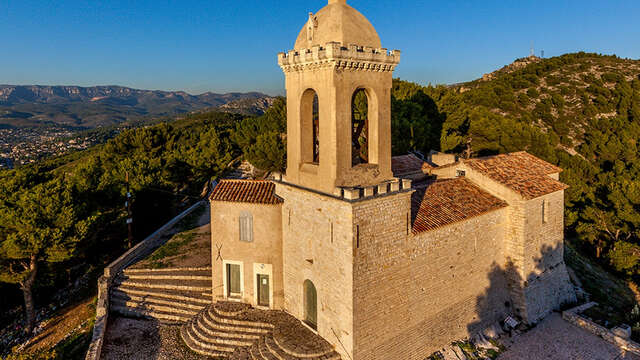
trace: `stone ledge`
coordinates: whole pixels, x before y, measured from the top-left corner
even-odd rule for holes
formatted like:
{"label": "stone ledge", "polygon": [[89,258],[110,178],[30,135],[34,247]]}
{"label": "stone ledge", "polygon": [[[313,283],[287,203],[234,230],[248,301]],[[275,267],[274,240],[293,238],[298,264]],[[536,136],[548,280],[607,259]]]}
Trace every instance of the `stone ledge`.
{"label": "stone ledge", "polygon": [[580,313],[598,304],[595,302],[591,302],[566,311],[562,312],[562,318],[572,324],[582,328],[600,337],[606,341],[619,347],[620,349],[631,352],[640,356],[640,344],[628,339],[623,338],[617,335],[612,331],[580,315]]}

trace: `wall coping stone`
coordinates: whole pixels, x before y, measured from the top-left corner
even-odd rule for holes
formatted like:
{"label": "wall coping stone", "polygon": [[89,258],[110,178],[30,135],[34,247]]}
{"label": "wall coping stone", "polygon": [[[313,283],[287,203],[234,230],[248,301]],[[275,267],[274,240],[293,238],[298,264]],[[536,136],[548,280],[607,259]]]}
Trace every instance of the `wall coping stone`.
{"label": "wall coping stone", "polygon": [[640,344],[634,341],[618,336],[612,329],[610,330],[580,315],[580,313],[599,304],[595,302],[590,302],[562,312],[562,318],[572,324],[582,328],[600,337],[606,341],[617,346],[621,349],[635,354],[640,355]]}

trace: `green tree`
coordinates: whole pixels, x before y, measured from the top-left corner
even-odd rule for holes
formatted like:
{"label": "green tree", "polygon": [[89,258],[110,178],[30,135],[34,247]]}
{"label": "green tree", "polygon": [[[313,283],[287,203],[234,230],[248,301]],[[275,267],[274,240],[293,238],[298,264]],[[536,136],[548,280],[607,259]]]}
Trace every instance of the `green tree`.
{"label": "green tree", "polygon": [[72,189],[64,180],[56,179],[19,192],[0,203],[0,281],[18,284],[23,292],[26,318],[26,331],[30,333],[34,326],[35,316],[33,290],[41,263],[58,263],[72,258],[79,243],[87,236],[94,217],[83,217],[80,207],[75,203]]}
{"label": "green tree", "polygon": [[278,98],[265,114],[256,118],[247,118],[237,124],[235,129],[231,134],[231,139],[242,151],[245,158],[254,165],[263,170],[274,171],[280,171],[284,170],[286,162],[286,123],[287,117],[286,106],[286,102],[284,98]]}

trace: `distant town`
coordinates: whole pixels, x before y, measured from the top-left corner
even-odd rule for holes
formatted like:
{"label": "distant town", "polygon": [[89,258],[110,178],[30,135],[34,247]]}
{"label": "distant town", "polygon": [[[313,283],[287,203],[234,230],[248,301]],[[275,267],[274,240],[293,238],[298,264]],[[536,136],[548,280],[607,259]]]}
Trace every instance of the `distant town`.
{"label": "distant town", "polygon": [[114,136],[122,130],[117,127],[106,132],[94,131],[87,131],[79,132],[72,129],[61,127],[34,127],[32,128],[18,128],[0,129],[0,170],[5,169],[10,169],[18,166],[30,164],[47,157],[63,155],[71,151],[87,149],[92,146],[105,141],[105,139]]}

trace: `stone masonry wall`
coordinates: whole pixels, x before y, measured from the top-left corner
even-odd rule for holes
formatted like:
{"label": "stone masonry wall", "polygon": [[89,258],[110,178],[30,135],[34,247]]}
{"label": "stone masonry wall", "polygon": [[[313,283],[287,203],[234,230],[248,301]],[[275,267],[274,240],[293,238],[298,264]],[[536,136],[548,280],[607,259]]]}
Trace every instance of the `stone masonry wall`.
{"label": "stone masonry wall", "polygon": [[305,280],[311,280],[317,289],[318,319],[318,333],[333,345],[345,360],[352,358],[353,337],[353,246],[352,205],[348,202],[277,182],[276,193],[285,200],[282,210],[285,310],[300,319],[304,319],[303,284]]}
{"label": "stone masonry wall", "polygon": [[[524,291],[526,307],[525,319],[529,322],[537,322],[555,309],[559,309],[563,303],[572,303],[576,301],[575,293],[569,279],[564,259],[564,191],[560,191],[525,202],[524,209],[526,213],[524,237]],[[543,203],[546,203],[544,212],[548,212],[543,220]]]}
{"label": "stone masonry wall", "polygon": [[[509,264],[508,278],[515,310],[517,315],[527,322],[535,323],[553,310],[557,310],[561,304],[575,302],[575,294],[568,277],[563,259],[564,247],[564,191],[560,191],[530,200],[525,199],[514,191],[476,171],[462,163],[438,174],[442,176],[453,176],[455,169],[465,170],[466,177],[483,189],[509,203],[507,219],[507,227],[504,247],[506,260]],[[543,221],[542,201],[547,201],[547,222]],[[552,178],[557,179],[558,175],[553,173]]]}
{"label": "stone masonry wall", "polygon": [[510,297],[505,276],[503,247],[507,209],[502,209],[465,221],[413,236],[410,231],[411,221],[407,221],[410,207],[410,192],[376,199],[354,204],[354,226],[360,238],[354,261],[354,332],[355,340],[354,359],[421,359],[454,340],[465,337],[471,332],[482,330],[485,326],[503,319],[510,311]]}
{"label": "stone masonry wall", "polygon": [[[254,264],[264,264],[266,269],[271,264],[272,274],[271,279],[273,291],[271,304],[273,308],[282,309],[284,305],[282,250],[282,214],[281,205],[263,205],[259,204],[212,201],[211,206],[212,262],[212,286],[214,299],[220,299],[224,298],[223,260],[239,261],[243,263],[243,301],[257,306],[257,297],[254,293],[255,282],[257,281],[254,271]],[[253,242],[239,241],[239,216],[242,211],[246,211],[252,214],[253,220]],[[218,258],[218,249],[221,245],[220,256]]]}

